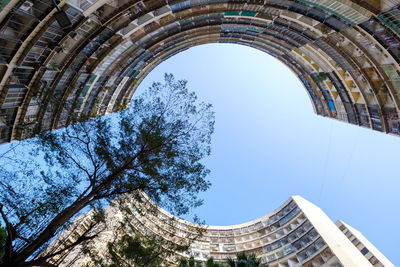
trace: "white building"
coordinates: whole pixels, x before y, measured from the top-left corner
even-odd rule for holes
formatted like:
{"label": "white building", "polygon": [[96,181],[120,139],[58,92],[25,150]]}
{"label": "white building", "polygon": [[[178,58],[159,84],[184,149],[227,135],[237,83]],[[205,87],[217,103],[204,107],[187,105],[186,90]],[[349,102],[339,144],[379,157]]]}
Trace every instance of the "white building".
{"label": "white building", "polygon": [[[133,209],[134,216],[130,219],[137,229],[144,233],[153,233],[167,238],[165,232],[174,233],[168,236],[168,240],[184,240],[186,236],[193,235],[194,229],[201,228],[206,229],[205,233],[191,245],[190,251],[186,255],[178,254],[168,260],[167,266],[175,265],[177,258],[194,256],[196,260],[205,262],[209,257],[222,262],[228,258],[235,258],[236,253],[243,252],[255,254],[265,266],[276,267],[296,267],[300,266],[311,267],[359,267],[378,266],[393,267],[394,265],[381,253],[359,232],[341,221],[334,224],[321,209],[300,196],[293,196],[274,211],[258,219],[246,223],[229,226],[211,226],[197,225],[178,218],[158,207],[158,213],[147,212],[147,215],[141,215]],[[107,242],[111,241],[115,227],[123,217],[115,206],[106,209],[106,221],[110,222],[109,226],[97,239],[95,243],[96,253],[105,253]],[[59,258],[56,262],[62,266],[80,266],[89,260],[79,253],[79,247]],[[147,198],[145,208],[154,207],[154,203]],[[174,221],[173,228],[165,222]],[[67,230],[68,236],[72,236],[71,230]]]}

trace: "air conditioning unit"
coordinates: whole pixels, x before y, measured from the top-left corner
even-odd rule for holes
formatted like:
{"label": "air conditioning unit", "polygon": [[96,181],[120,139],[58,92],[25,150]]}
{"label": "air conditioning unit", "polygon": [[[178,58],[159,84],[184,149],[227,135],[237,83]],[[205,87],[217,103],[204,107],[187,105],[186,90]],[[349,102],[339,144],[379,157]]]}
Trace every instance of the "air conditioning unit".
{"label": "air conditioning unit", "polygon": [[34,3],[29,0],[28,0],[26,1],[19,7],[20,9],[25,11],[28,12],[29,12],[29,10],[33,7]]}

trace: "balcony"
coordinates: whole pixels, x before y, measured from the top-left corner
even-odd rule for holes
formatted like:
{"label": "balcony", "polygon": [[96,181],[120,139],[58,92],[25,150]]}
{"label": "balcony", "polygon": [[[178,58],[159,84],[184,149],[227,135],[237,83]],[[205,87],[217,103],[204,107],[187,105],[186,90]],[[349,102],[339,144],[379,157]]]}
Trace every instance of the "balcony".
{"label": "balcony", "polygon": [[395,32],[400,35],[400,11],[399,7],[396,7],[386,12],[379,15],[378,18],[383,24],[390,28]]}
{"label": "balcony", "polygon": [[2,106],[1,109],[15,108],[19,107],[23,100],[27,91],[27,89],[24,85],[18,84],[8,84],[4,86],[8,89],[7,94],[4,101]]}

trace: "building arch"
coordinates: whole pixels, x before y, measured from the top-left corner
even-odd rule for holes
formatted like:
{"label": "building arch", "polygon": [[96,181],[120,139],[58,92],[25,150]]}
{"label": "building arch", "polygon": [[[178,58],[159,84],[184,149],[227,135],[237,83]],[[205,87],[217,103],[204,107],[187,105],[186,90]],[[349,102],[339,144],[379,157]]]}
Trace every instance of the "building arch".
{"label": "building arch", "polygon": [[38,131],[45,131],[66,126],[75,118],[81,116],[87,118],[99,116],[126,108],[139,84],[149,72],[163,60],[192,46],[215,42],[240,44],[254,47],[270,54],[285,64],[299,77],[308,93],[317,114],[353,124],[396,135],[400,134],[399,114],[400,108],[400,20],[399,1],[301,0],[233,0],[149,0],[143,1],[119,0],[103,1],[82,0],[60,1],[59,6],[68,14],[73,26],[68,29],[62,29],[54,17],[57,8],[43,0],[13,0],[4,3],[0,12],[0,70],[1,142],[23,139]]}

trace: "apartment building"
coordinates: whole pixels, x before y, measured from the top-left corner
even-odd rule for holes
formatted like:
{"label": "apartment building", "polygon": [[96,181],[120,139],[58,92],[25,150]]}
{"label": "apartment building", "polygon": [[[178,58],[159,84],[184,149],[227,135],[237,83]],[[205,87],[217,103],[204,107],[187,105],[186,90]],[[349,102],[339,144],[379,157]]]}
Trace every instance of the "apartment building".
{"label": "apartment building", "polygon": [[39,0],[2,0],[0,9],[0,143],[27,138],[38,132],[64,127],[77,117],[96,117],[128,107],[136,88],[148,73],[162,61],[190,47],[208,43],[232,43],[249,46],[267,53],[288,66],[299,78],[310,97],[310,101],[317,114],[375,130],[396,135],[400,134],[399,110],[400,106],[400,2],[395,0],[164,0],[61,0],[57,6],[67,15],[68,21],[61,21],[56,7],[51,1]]}
{"label": "apartment building", "polygon": [[[394,265],[359,232],[341,221],[335,223],[318,207],[300,196],[292,196],[279,207],[261,218],[240,225],[223,226],[199,225],[181,219],[156,206],[147,196],[143,197],[147,200],[139,205],[143,208],[139,213],[134,207],[132,211],[132,215],[128,218],[138,231],[147,235],[157,235],[174,242],[184,243],[189,236],[194,236],[199,229],[204,230],[203,234],[191,243],[189,251],[185,253],[176,253],[165,260],[165,266],[175,266],[180,258],[193,256],[196,260],[205,263],[208,258],[213,257],[216,262],[223,262],[229,258],[235,258],[237,253],[242,252],[256,255],[261,261],[263,266],[278,267],[297,267],[301,266],[310,267],[356,267],[379,266],[394,267]],[[92,249],[97,256],[107,252],[107,243],[114,241],[116,227],[123,218],[117,204],[107,208],[105,214],[107,224],[93,243]],[[91,213],[80,216],[46,251],[56,251],[74,240],[76,233],[84,232],[91,219]],[[80,252],[81,247],[78,247],[52,259],[52,263],[62,266],[82,266],[91,260]],[[135,202],[124,195],[124,203]],[[152,211],[156,208],[157,212]]]}

